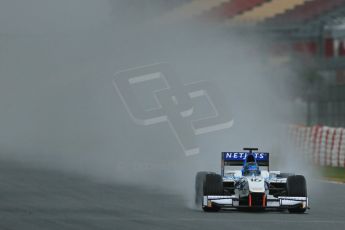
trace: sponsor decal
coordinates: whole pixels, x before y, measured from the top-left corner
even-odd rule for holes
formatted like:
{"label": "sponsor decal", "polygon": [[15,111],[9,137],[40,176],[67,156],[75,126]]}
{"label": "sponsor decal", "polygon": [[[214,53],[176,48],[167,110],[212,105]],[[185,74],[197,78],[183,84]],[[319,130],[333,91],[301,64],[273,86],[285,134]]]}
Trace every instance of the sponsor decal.
{"label": "sponsor decal", "polygon": [[[223,152],[223,157],[225,161],[241,161],[245,159],[246,159],[248,153],[246,152]],[[256,160],[261,161],[268,161],[269,157],[269,154],[266,152],[254,152],[251,154],[253,154],[256,159]]]}

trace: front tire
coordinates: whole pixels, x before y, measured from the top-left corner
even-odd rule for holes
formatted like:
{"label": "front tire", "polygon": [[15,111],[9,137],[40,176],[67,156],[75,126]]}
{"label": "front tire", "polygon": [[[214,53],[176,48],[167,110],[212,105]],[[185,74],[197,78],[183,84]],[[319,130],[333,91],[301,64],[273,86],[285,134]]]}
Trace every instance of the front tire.
{"label": "front tire", "polygon": [[[287,192],[288,196],[295,197],[307,197],[307,186],[305,177],[301,175],[296,175],[292,176],[289,176],[287,179]],[[293,208],[287,210],[291,213],[304,213],[306,210],[306,208],[299,207],[297,208]]]}
{"label": "front tire", "polygon": [[195,204],[200,207],[202,204],[203,194],[204,196],[203,189],[206,178],[206,175],[210,173],[211,172],[200,171],[202,172],[198,172],[195,179]]}
{"label": "front tire", "polygon": [[[219,175],[213,172],[207,172],[203,171],[197,173],[195,181],[195,203],[198,207],[202,206],[203,196],[210,195],[223,195],[224,193],[222,177]],[[205,206],[207,207],[202,207],[205,212],[213,212],[218,211],[221,209],[218,207],[209,207]]]}
{"label": "front tire", "polygon": [[[224,195],[223,182],[221,175],[215,174],[207,174],[205,177],[205,179],[203,187],[203,194],[204,196],[209,195]],[[216,212],[220,210],[220,207],[212,206],[214,207],[203,207],[203,210],[207,212]]]}

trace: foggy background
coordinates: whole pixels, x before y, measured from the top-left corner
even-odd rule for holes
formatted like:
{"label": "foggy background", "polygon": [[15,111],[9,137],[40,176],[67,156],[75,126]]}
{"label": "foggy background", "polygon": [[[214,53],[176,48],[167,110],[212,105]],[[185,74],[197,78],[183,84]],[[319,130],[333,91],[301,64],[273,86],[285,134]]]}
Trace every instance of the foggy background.
{"label": "foggy background", "polygon": [[[103,181],[115,183],[127,183],[170,191],[193,191],[195,172],[209,170],[220,172],[220,152],[225,151],[239,151],[244,147],[255,147],[272,153],[273,169],[305,173],[300,155],[291,149],[284,134],[288,125],[299,121],[303,115],[293,101],[293,87],[296,83],[295,76],[299,67],[275,64],[267,51],[271,40],[262,34],[245,33],[216,26],[206,21],[195,21],[187,23],[169,23],[159,20],[160,16],[176,6],[168,1],[152,1],[152,9],[140,1],[90,0],[1,0],[0,5],[0,151],[2,160],[12,160],[35,166],[77,173]],[[114,73],[126,69],[161,62],[170,63],[184,84],[204,80],[208,80],[219,87],[232,114],[235,123],[232,128],[194,137],[200,148],[200,155],[186,157],[167,123],[148,126],[139,126],[132,121],[112,84]],[[143,98],[151,104],[150,98]]]}

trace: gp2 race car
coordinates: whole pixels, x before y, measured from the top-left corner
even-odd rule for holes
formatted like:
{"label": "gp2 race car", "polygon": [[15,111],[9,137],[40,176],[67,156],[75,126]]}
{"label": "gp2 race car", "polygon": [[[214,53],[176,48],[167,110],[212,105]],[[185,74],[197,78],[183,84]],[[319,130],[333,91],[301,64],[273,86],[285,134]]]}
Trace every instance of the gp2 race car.
{"label": "gp2 race car", "polygon": [[195,200],[197,205],[202,207],[205,212],[214,211],[218,211],[224,209],[236,208],[242,210],[252,210],[279,209],[286,209],[291,213],[304,213],[309,207],[308,201],[306,180],[304,176],[285,173],[278,171],[269,171],[269,153],[265,152],[252,152],[259,150],[256,148],[244,148],[243,150],[249,152],[222,152],[221,167],[221,175],[211,172],[198,172],[196,176],[196,181],[195,185],[196,193]]}

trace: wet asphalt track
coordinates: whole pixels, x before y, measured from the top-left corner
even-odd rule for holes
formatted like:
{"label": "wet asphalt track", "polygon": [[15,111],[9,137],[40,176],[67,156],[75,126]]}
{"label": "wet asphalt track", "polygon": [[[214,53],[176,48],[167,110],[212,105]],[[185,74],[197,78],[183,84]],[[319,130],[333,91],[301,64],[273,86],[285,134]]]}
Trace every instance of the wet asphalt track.
{"label": "wet asphalt track", "polygon": [[284,212],[244,213],[243,212],[231,211],[216,213],[205,213],[187,208],[179,195],[163,195],[156,191],[142,190],[137,188],[114,185],[102,184],[75,176],[51,171],[28,168],[15,164],[1,161],[0,174],[0,230],[13,229],[37,230],[42,229],[46,230],[55,229],[142,229],[234,229],[314,229],[345,229],[345,185],[341,185],[329,183],[323,183],[310,189],[310,196],[311,210],[306,214],[301,215]]}

